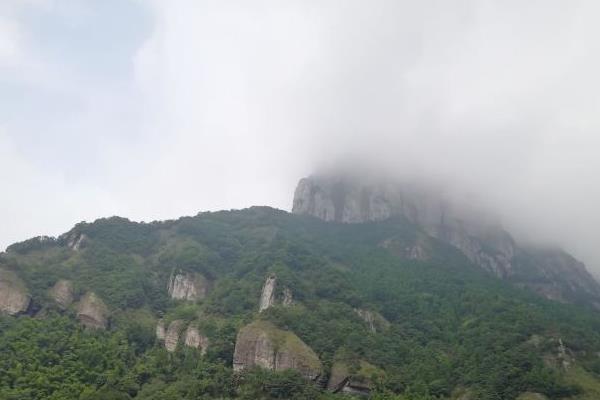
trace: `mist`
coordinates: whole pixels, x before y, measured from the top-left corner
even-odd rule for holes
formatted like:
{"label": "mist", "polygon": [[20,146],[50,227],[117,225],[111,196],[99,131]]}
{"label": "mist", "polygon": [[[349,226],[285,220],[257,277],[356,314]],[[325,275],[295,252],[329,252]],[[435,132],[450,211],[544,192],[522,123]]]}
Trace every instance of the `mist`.
{"label": "mist", "polygon": [[3,191],[0,201],[0,247],[38,234],[60,234],[79,221],[115,214],[146,221],[189,215],[202,211],[265,205],[290,210],[295,183],[302,177],[347,159],[385,169],[389,174],[412,175],[442,181],[473,194],[497,213],[505,226],[521,240],[558,244],[584,261],[593,272],[600,273],[600,252],[596,244],[596,227],[600,225],[600,161],[598,157],[600,120],[600,28],[596,21],[600,4],[593,1],[374,1],[202,1],[106,2],[74,6],[67,1],[7,2],[0,7],[0,163]]}

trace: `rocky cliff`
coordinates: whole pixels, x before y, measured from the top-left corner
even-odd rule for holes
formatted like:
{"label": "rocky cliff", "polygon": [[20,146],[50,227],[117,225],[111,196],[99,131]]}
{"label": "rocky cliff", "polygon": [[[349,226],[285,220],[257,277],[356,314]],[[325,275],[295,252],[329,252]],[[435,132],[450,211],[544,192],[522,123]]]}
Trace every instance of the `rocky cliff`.
{"label": "rocky cliff", "polygon": [[272,274],[267,277],[263,285],[259,302],[259,313],[277,304],[280,304],[284,306],[291,306],[293,303],[293,292],[287,287],[283,287],[279,294],[277,292],[278,281],[276,276]]}
{"label": "rocky cliff", "polygon": [[375,380],[383,377],[384,372],[364,360],[360,360],[352,362],[348,360],[338,359],[333,363],[329,380],[327,384],[327,389],[333,392],[353,395],[368,396],[375,385]]}
{"label": "rocky cliff", "polygon": [[187,329],[185,333],[185,337],[184,342],[185,346],[201,350],[200,351],[201,355],[205,355],[208,349],[209,343],[209,339],[205,335],[201,334],[199,330],[196,326],[190,325]]}
{"label": "rocky cliff", "polygon": [[183,320],[173,320],[169,325],[165,335],[165,347],[167,351],[171,352],[175,351],[179,342],[179,338],[185,324]]}
{"label": "rocky cliff", "polygon": [[106,329],[108,322],[108,309],[104,302],[93,292],[87,292],[80,300],[77,310],[77,317],[84,326],[91,329]]}
{"label": "rocky cliff", "polygon": [[208,282],[205,277],[200,274],[192,273],[174,272],[169,279],[168,288],[168,292],[172,299],[193,301],[204,299],[208,292],[209,286]]}
{"label": "rocky cliff", "polygon": [[295,369],[308,379],[315,380],[321,375],[322,367],[320,360],[313,350],[292,332],[279,329],[270,323],[263,321],[258,321],[242,328],[237,335],[233,361],[234,371],[240,371],[255,366],[271,370]]}
{"label": "rocky cliff", "polygon": [[[479,211],[477,207],[424,184],[406,184],[389,181],[368,181],[353,175],[322,175],[301,179],[295,191],[292,212],[296,214],[310,215],[327,221],[345,223],[360,223],[385,220],[394,217],[404,219],[408,223],[416,225],[425,235],[455,247],[473,263],[501,278],[511,280],[552,299],[572,300],[583,295],[591,302],[597,302],[600,306],[600,286],[588,272],[582,264],[564,252],[541,252],[519,246],[507,232],[486,213]],[[417,260],[428,260],[426,241],[420,240],[413,243],[396,243],[391,238],[379,245],[405,258]]]}
{"label": "rocky cliff", "polygon": [[11,315],[13,315],[27,311],[30,303],[30,296],[24,284],[18,276],[14,272],[2,269],[0,269],[0,313]]}
{"label": "rocky cliff", "polygon": [[73,285],[71,281],[63,279],[57,281],[55,285],[50,289],[50,295],[53,300],[57,303],[60,308],[65,309],[71,305],[74,300]]}

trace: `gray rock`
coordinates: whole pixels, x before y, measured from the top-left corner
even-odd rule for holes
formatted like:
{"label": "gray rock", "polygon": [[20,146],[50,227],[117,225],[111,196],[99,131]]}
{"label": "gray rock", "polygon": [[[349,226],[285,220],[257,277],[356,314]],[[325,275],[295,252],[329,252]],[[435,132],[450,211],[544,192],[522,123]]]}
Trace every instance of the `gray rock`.
{"label": "gray rock", "polygon": [[22,281],[14,272],[2,269],[0,269],[0,313],[11,315],[15,315],[27,311],[31,299],[26,287]]}
{"label": "gray rock", "polygon": [[104,302],[93,292],[87,292],[80,300],[77,311],[77,316],[80,321],[86,328],[93,329],[106,329],[108,322],[108,309]]}
{"label": "gray rock", "polygon": [[155,333],[158,340],[164,341],[166,336],[166,331],[164,323],[164,322],[162,319],[157,322]]}
{"label": "gray rock", "polygon": [[201,355],[205,355],[208,349],[209,343],[209,339],[204,335],[200,333],[197,327],[192,326],[188,326],[187,331],[186,329],[184,344],[189,347],[193,348],[200,349]]}
{"label": "gray rock", "polygon": [[259,312],[263,311],[274,305],[275,301],[276,278],[273,274],[267,277],[262,289],[261,294],[259,305]]}
{"label": "gray rock", "polygon": [[201,300],[205,298],[209,289],[209,282],[200,274],[190,273],[174,272],[169,279],[168,288],[168,293],[172,299],[191,301]]}
{"label": "gray rock", "polygon": [[176,349],[179,342],[179,338],[185,324],[183,320],[175,320],[170,323],[165,336],[165,347],[168,352],[174,352]]}
{"label": "gray rock", "polygon": [[292,332],[279,329],[267,321],[257,321],[242,328],[238,334],[235,347],[233,363],[234,371],[239,372],[254,366],[276,371],[290,369],[294,369],[301,373],[306,379],[315,380],[322,374],[322,365],[314,351]]}
{"label": "gray rock", "polygon": [[55,302],[63,309],[67,308],[74,302],[73,286],[72,282],[68,280],[62,279],[57,281],[54,286],[50,290],[50,295]]}
{"label": "gray rock", "polygon": [[381,331],[388,328],[390,324],[382,315],[377,312],[368,310],[360,309],[354,309],[357,315],[368,325],[369,329],[372,333],[376,333],[378,330]]}

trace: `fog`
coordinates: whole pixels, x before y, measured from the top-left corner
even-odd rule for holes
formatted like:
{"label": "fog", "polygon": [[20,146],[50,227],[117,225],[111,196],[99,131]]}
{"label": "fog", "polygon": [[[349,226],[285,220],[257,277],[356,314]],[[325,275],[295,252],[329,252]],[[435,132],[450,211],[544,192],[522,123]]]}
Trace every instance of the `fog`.
{"label": "fog", "polygon": [[80,3],[56,0],[5,1],[0,8],[0,248],[34,235],[63,233],[77,222],[115,214],[146,221],[189,215],[202,211],[265,205],[290,210],[295,183],[303,176],[349,159],[383,167],[391,174],[413,174],[459,186],[493,208],[508,229],[522,239],[558,243],[600,274],[600,252],[596,245],[596,227],[600,225],[600,159],[597,154],[600,143],[600,27],[596,22],[600,7],[597,1],[311,1],[111,1]]}

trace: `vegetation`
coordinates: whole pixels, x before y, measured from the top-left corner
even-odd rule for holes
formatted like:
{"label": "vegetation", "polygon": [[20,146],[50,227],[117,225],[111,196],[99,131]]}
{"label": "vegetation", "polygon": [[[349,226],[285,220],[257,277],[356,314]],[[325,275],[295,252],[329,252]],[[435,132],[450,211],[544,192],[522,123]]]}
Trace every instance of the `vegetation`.
{"label": "vegetation", "polygon": [[[159,223],[138,224],[118,217],[80,224],[61,239],[34,239],[14,245],[0,257],[0,268],[18,274],[33,297],[30,315],[0,316],[0,399],[305,399],[338,399],[344,396],[323,390],[334,361],[342,359],[348,372],[372,382],[372,400],[477,399],[512,399],[537,393],[552,399],[590,399],[600,393],[600,315],[579,307],[547,301],[494,278],[471,264],[457,251],[428,237],[404,220],[355,225],[325,223],[267,208],[253,208],[241,211],[211,213]],[[255,369],[238,374],[231,369],[236,333],[243,327],[259,319],[262,325],[292,331],[318,355],[326,371],[319,383],[308,382],[293,370],[275,372]],[[49,299],[48,291],[59,278],[73,281],[76,297],[93,290],[110,308],[110,327],[105,331],[86,331],[75,321],[75,305],[62,311]],[[207,355],[183,346],[168,354],[154,334],[159,317],[166,323],[176,319],[192,322],[211,340]],[[208,296],[195,304],[172,300],[165,289],[173,271],[201,274],[212,285]],[[258,301],[264,278],[273,273],[278,277],[277,297],[284,286],[292,290],[294,306],[275,306],[258,315]],[[428,253],[428,261],[407,260],[380,245],[391,237],[395,243],[409,244],[417,238]],[[390,324],[381,324],[373,331],[354,309],[377,311]],[[67,236],[86,235],[79,252],[69,248]],[[564,366],[558,340],[568,349],[569,367]]]}

